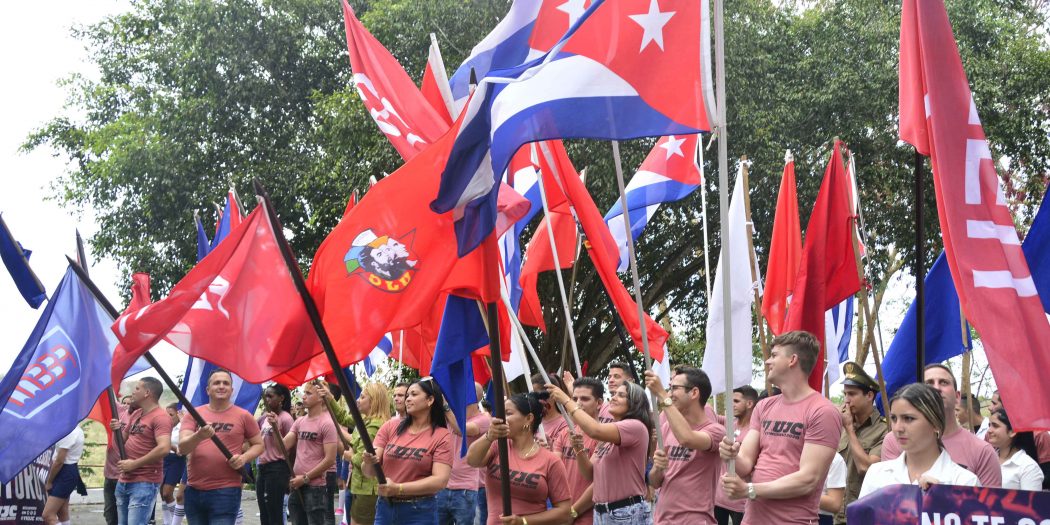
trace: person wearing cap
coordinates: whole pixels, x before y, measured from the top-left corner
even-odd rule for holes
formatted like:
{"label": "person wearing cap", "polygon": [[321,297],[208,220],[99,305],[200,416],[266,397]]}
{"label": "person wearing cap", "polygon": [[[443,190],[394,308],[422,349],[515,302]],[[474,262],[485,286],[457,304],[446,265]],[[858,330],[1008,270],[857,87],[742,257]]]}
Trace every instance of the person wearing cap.
{"label": "person wearing cap", "polygon": [[844,400],[841,411],[844,430],[837,450],[846,463],[847,471],[844,504],[835,517],[835,524],[846,524],[845,506],[858,499],[861,487],[866,473],[871,465],[880,461],[883,438],[890,430],[886,419],[875,409],[874,400],[880,389],[878,383],[856,362],[845,362],[843,366],[843,380]]}

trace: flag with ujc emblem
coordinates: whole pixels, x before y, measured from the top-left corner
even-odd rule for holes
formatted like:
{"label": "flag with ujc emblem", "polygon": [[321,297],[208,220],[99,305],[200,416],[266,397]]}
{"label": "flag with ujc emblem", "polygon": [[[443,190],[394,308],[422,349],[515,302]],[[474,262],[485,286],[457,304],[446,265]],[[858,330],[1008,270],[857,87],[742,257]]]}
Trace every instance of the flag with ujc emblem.
{"label": "flag with ujc emblem", "polygon": [[101,393],[110,383],[110,360],[117,340],[109,328],[113,321],[71,269],[68,269],[22,350],[0,384],[0,484],[7,482],[42,452],[71,431],[90,411]]}

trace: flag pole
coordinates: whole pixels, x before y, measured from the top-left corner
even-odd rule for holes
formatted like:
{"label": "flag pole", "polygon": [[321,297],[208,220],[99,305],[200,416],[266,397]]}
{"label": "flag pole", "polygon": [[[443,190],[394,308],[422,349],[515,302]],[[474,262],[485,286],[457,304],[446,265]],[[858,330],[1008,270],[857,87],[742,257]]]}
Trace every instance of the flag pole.
{"label": "flag pole", "polygon": [[[752,279],[753,284],[759,282],[758,262],[753,239],[755,232],[751,211],[749,192],[749,164],[747,156],[741,156],[741,173],[743,185],[744,203],[746,218],[746,224],[748,236],[749,260]],[[753,307],[755,311],[758,327],[760,348],[765,362],[770,356],[769,342],[765,328],[764,318],[762,314],[763,299],[758,286],[753,287],[754,300]],[[767,372],[765,376],[765,385],[767,392],[770,391],[771,385]]]}
{"label": "flag pole", "polygon": [[709,258],[710,246],[709,241],[706,190],[706,175],[704,171],[704,166],[702,141],[699,136],[697,139],[697,147],[698,165],[700,169],[701,177],[701,211],[702,231],[704,247],[704,257],[705,279],[707,298],[708,303],[710,302],[712,289],[711,282]]}
{"label": "flag pole", "polygon": [[[571,307],[568,301],[566,290],[560,265],[548,203],[542,172],[537,180],[540,191],[541,201],[547,224],[548,238],[554,262],[554,272],[556,276],[565,317],[566,328],[573,355],[577,376],[582,376],[582,369],[577,346],[572,319]],[[543,140],[539,146],[555,180],[560,180],[561,175],[558,171],[547,143]],[[534,158],[533,164],[538,164]]]}
{"label": "flag pole", "polygon": [[[77,261],[85,275],[89,275],[85,246],[78,228],[75,230],[77,257]],[[118,403],[113,385],[111,385],[106,388],[107,401],[113,418],[119,419],[119,412]],[[115,442],[119,458],[122,460],[127,459],[125,445],[122,434],[122,430],[118,429],[111,429],[112,435]]]}
{"label": "flag pole", "polygon": [[[574,253],[573,267],[568,290],[569,310],[574,306],[574,294],[578,271],[578,265],[582,249],[582,242],[583,236],[577,224],[577,240]],[[570,332],[567,326],[563,333],[562,347],[562,368],[564,368],[564,364],[567,353],[565,350],[568,345]],[[586,167],[581,173],[581,179],[586,189]],[[582,367],[578,367],[577,374],[582,376]]]}
{"label": "flag pole", "polygon": [[[264,206],[271,228],[281,249],[281,253],[287,269],[303,302],[304,307],[309,317],[323,349],[333,373],[337,378],[341,390],[346,393],[343,397],[355,422],[356,427],[366,452],[373,455],[377,454],[358,406],[350,398],[352,394],[348,379],[337,358],[332,343],[322,322],[314,300],[307,290],[305,282],[283,233],[283,228],[273,208],[268,193],[256,178],[254,185],[260,204]],[[374,465],[377,482],[384,485],[387,481],[380,464]]]}
{"label": "flag pole", "polygon": [[[167,373],[148,350],[143,356],[156,371],[161,379],[176,396],[199,427],[209,425],[181,391],[179,387]],[[112,304],[104,295],[79,264],[67,256],[68,262],[81,281],[88,289],[96,300],[115,320],[121,315]],[[232,458],[233,454],[217,436],[213,435],[211,440],[226,459]],[[254,476],[246,465],[240,472],[249,482],[254,483]]]}
{"label": "flag pole", "polygon": [[[646,370],[652,370],[653,366],[648,337],[645,311],[640,286],[640,281],[636,255],[630,221],[621,159],[618,141],[612,140],[612,147],[621,207],[624,214],[624,227],[634,294],[638,313]],[[653,397],[651,399],[653,414],[659,414],[659,404],[657,398]],[[661,450],[664,446],[663,432],[656,432],[657,444]],[[665,360],[669,357],[665,355]]]}
{"label": "flag pole", "polygon": [[[728,228],[729,188],[726,107],[724,24],[724,0],[714,0],[715,56],[718,135],[719,200],[721,251],[721,260],[729,261],[729,235]],[[732,353],[732,319],[731,297],[723,301],[724,349],[725,398],[727,402],[732,399],[733,358]],[[731,265],[727,264],[723,266],[722,280],[723,290],[729,295],[731,288]],[[726,436],[733,440],[735,423],[732,417],[726,417],[725,424]],[[731,460],[727,462],[727,474],[736,475],[735,461]]]}
{"label": "flag pole", "polygon": [[[492,378],[493,399],[491,403],[493,417],[506,422],[505,401],[506,397],[505,380],[502,364],[501,347],[497,303],[493,301],[485,305],[486,316],[484,316],[489,336],[489,346],[490,350],[489,365]],[[499,464],[501,497],[502,503],[502,515],[510,517],[513,513],[511,505],[511,493],[509,462],[509,440],[505,437],[496,439]],[[491,272],[499,272],[499,265],[497,260],[497,264],[491,265]],[[507,315],[510,319],[517,321],[513,315]],[[500,279],[500,275],[494,275],[494,279]],[[514,312],[511,308],[507,312]]]}
{"label": "flag pole", "polygon": [[914,188],[915,210],[915,266],[914,270],[916,298],[916,382],[922,382],[925,363],[925,332],[924,279],[925,275],[924,238],[924,189],[922,181],[923,173],[923,156],[915,149],[914,158]]}

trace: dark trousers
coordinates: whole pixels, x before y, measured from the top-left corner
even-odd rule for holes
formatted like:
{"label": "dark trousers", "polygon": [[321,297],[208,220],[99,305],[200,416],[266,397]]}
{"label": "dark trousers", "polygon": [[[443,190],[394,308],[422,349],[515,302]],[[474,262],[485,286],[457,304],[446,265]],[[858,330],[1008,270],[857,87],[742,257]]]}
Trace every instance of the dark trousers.
{"label": "dark trousers", "polygon": [[103,513],[104,519],[107,525],[118,525],[118,519],[115,492],[118,481],[115,479],[105,478],[104,483],[104,506]]}
{"label": "dark trousers", "polygon": [[335,520],[334,511],[335,507],[338,502],[338,476],[337,472],[325,472],[326,482],[325,488],[327,497],[326,502],[327,515],[326,513],[326,525],[335,525]]}
{"label": "dark trousers", "polygon": [[733,525],[740,525],[743,520],[743,513],[729,510],[716,505],[714,508],[714,514],[719,525],[729,525],[731,519]]}
{"label": "dark trousers", "polygon": [[289,490],[290,469],[285,461],[276,461],[259,465],[256,485],[258,506],[260,511],[260,521],[262,525],[283,525],[284,497]]}
{"label": "dark trousers", "polygon": [[1046,491],[1050,490],[1050,462],[1039,463],[1041,469],[1044,474],[1043,490]]}
{"label": "dark trousers", "polygon": [[311,486],[307,485],[297,490],[301,497],[293,493],[289,499],[289,511],[292,522],[296,525],[324,525],[334,523],[334,508],[329,502],[326,486]]}

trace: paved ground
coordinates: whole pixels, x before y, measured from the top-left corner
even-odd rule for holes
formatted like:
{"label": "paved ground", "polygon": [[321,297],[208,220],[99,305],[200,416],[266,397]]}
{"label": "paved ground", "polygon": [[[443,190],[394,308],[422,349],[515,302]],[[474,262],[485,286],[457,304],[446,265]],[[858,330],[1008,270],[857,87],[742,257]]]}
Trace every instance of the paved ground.
{"label": "paved ground", "polygon": [[[71,513],[70,522],[74,525],[106,525],[102,514],[103,509],[101,489],[90,489],[88,497],[80,497],[75,494],[71,504]],[[245,512],[243,525],[260,525],[256,495],[252,492],[244,491],[242,499],[242,507]],[[162,525],[162,510],[158,504],[156,518],[157,525]]]}

